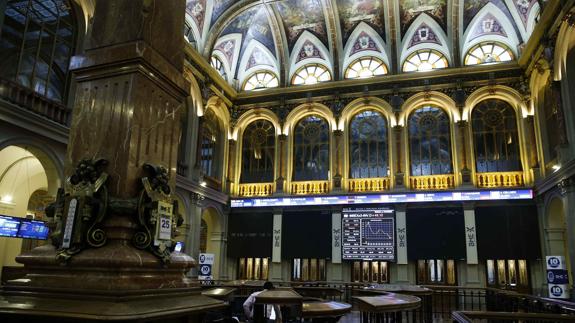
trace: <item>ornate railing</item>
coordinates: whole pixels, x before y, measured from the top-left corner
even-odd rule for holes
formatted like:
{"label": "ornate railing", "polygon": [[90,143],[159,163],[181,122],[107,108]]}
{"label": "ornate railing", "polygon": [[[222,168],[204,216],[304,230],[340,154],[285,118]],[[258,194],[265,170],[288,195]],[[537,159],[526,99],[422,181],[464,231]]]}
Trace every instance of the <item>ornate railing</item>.
{"label": "ornate railing", "polygon": [[349,192],[374,192],[388,190],[390,187],[390,180],[387,176],[383,178],[370,178],[348,179],[348,188]]}
{"label": "ornate railing", "polygon": [[253,183],[239,184],[238,196],[242,197],[263,196],[269,196],[273,194],[274,186],[273,182],[269,183]]}
{"label": "ornate railing", "polygon": [[329,192],[329,181],[300,181],[296,182],[291,182],[291,193],[296,195],[317,194],[323,194]]}
{"label": "ornate railing", "polygon": [[455,184],[455,176],[452,174],[445,175],[419,176],[411,176],[409,180],[410,182],[410,188],[416,190],[441,190],[454,188]]}
{"label": "ornate railing", "polygon": [[524,181],[523,172],[491,172],[487,173],[476,173],[476,181],[477,187],[484,188],[507,187],[515,187],[524,186]]}
{"label": "ornate railing", "polygon": [[68,126],[72,111],[68,108],[60,103],[50,100],[28,88],[13,82],[4,79],[0,79],[0,98],[45,117],[50,120],[63,125]]}

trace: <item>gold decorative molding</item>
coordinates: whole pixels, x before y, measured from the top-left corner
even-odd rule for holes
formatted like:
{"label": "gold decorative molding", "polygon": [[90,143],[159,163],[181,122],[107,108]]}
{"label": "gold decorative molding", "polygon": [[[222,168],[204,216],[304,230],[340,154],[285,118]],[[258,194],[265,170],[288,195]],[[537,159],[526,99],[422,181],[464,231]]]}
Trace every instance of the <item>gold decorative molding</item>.
{"label": "gold decorative molding", "polygon": [[382,178],[371,178],[349,179],[348,184],[349,192],[357,193],[360,192],[376,192],[388,190],[390,189],[390,177],[384,177]]}
{"label": "gold decorative molding", "polygon": [[296,195],[319,194],[329,193],[329,181],[325,180],[320,181],[299,181],[291,183],[291,193]]}
{"label": "gold decorative molding", "polygon": [[254,183],[238,184],[238,196],[242,197],[265,196],[269,196],[273,194],[274,188],[274,183],[273,182],[269,183]]}
{"label": "gold decorative molding", "polygon": [[420,176],[411,176],[409,179],[410,184],[410,188],[414,190],[439,190],[450,189],[455,187],[455,176],[452,174],[448,174],[444,175]]}
{"label": "gold decorative molding", "polygon": [[524,186],[524,179],[523,172],[492,172],[488,173],[476,173],[476,183],[477,187],[482,188],[510,187],[517,187]]}

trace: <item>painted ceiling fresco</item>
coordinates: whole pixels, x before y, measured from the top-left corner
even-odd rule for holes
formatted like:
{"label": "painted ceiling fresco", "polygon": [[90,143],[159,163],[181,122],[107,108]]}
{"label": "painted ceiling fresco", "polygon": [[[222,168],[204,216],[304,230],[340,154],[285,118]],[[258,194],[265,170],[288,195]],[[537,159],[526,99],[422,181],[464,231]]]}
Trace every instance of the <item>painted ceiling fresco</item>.
{"label": "painted ceiling fresco", "polygon": [[381,0],[337,0],[337,6],[344,44],[346,43],[354,29],[362,22],[366,23],[379,33],[383,40],[385,41],[385,24],[384,5]]}
{"label": "painted ceiling fresco", "polygon": [[423,14],[427,14],[431,17],[445,30],[447,29],[447,0],[401,0],[399,6],[400,7],[399,14],[399,20],[401,28],[401,35],[404,36],[411,25],[416,18]]}
{"label": "painted ceiling fresco", "polygon": [[[534,0],[186,0],[186,22],[194,34],[188,38],[196,40],[192,45],[208,60],[213,53],[218,52],[219,58],[226,61],[231,76],[228,80],[237,80],[234,84],[239,84],[255,70],[268,70],[276,75],[283,86],[292,78],[293,64],[299,65],[311,62],[324,65],[330,72],[339,71],[340,75],[334,75],[333,79],[340,79],[350,62],[364,56],[374,56],[384,62],[391,74],[398,73],[403,59],[413,51],[431,46],[443,53],[449,62],[449,66],[461,66],[463,62],[452,62],[453,57],[463,57],[470,48],[482,41],[498,41],[511,50],[515,57],[519,57],[523,46],[528,40],[541,10],[540,1]],[[452,48],[453,44],[459,44],[459,48]],[[340,65],[336,68],[333,61]]]}
{"label": "painted ceiling fresco", "polygon": [[328,38],[323,7],[320,0],[309,0],[305,1],[297,0],[285,0],[274,4],[278,12],[281,17],[290,50],[293,49],[295,43],[300,35],[306,30],[317,36],[319,40],[323,42],[327,47],[328,43]]}

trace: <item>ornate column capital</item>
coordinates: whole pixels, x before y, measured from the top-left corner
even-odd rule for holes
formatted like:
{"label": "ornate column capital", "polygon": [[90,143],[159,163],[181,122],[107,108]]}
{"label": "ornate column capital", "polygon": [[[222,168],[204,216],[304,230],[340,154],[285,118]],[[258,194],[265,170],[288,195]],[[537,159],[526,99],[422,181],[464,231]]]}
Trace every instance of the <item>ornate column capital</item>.
{"label": "ornate column capital", "polygon": [[334,136],[338,137],[342,137],[343,135],[343,130],[337,129],[333,131]]}
{"label": "ornate column capital", "polygon": [[287,141],[287,135],[283,134],[279,134],[281,135],[278,135],[278,140],[279,138],[280,142],[284,142]]}
{"label": "ornate column capital", "polygon": [[565,178],[559,181],[557,185],[560,191],[560,195],[564,196],[569,193],[575,191],[575,177],[571,177]]}

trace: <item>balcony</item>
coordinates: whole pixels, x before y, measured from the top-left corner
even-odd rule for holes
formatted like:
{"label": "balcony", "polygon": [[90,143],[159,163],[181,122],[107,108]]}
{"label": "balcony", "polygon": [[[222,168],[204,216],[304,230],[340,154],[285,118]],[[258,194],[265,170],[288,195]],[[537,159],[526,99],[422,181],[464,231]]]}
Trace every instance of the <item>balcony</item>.
{"label": "balcony", "polygon": [[329,192],[329,181],[301,181],[297,182],[291,182],[291,193],[297,195],[305,195],[320,194],[324,194]]}
{"label": "balcony", "polygon": [[411,176],[409,179],[410,184],[410,188],[414,190],[440,190],[451,189],[455,187],[455,176],[452,174],[448,174],[444,175],[418,176]]}
{"label": "balcony", "polygon": [[348,189],[350,193],[373,192],[385,191],[390,189],[390,177],[384,177],[382,178],[370,178],[348,179]]}
{"label": "balcony", "polygon": [[239,184],[239,188],[238,195],[240,197],[254,197],[254,196],[258,197],[269,196],[273,194],[274,190],[274,182],[268,183],[253,183]]}
{"label": "balcony", "polygon": [[65,106],[58,102],[50,100],[28,88],[13,82],[4,79],[0,79],[0,98],[33,112],[59,124],[66,126],[68,126],[72,111]]}
{"label": "balcony", "polygon": [[519,187],[524,186],[524,181],[523,172],[492,172],[488,173],[476,173],[476,183],[477,187],[482,188],[488,188],[511,187]]}

